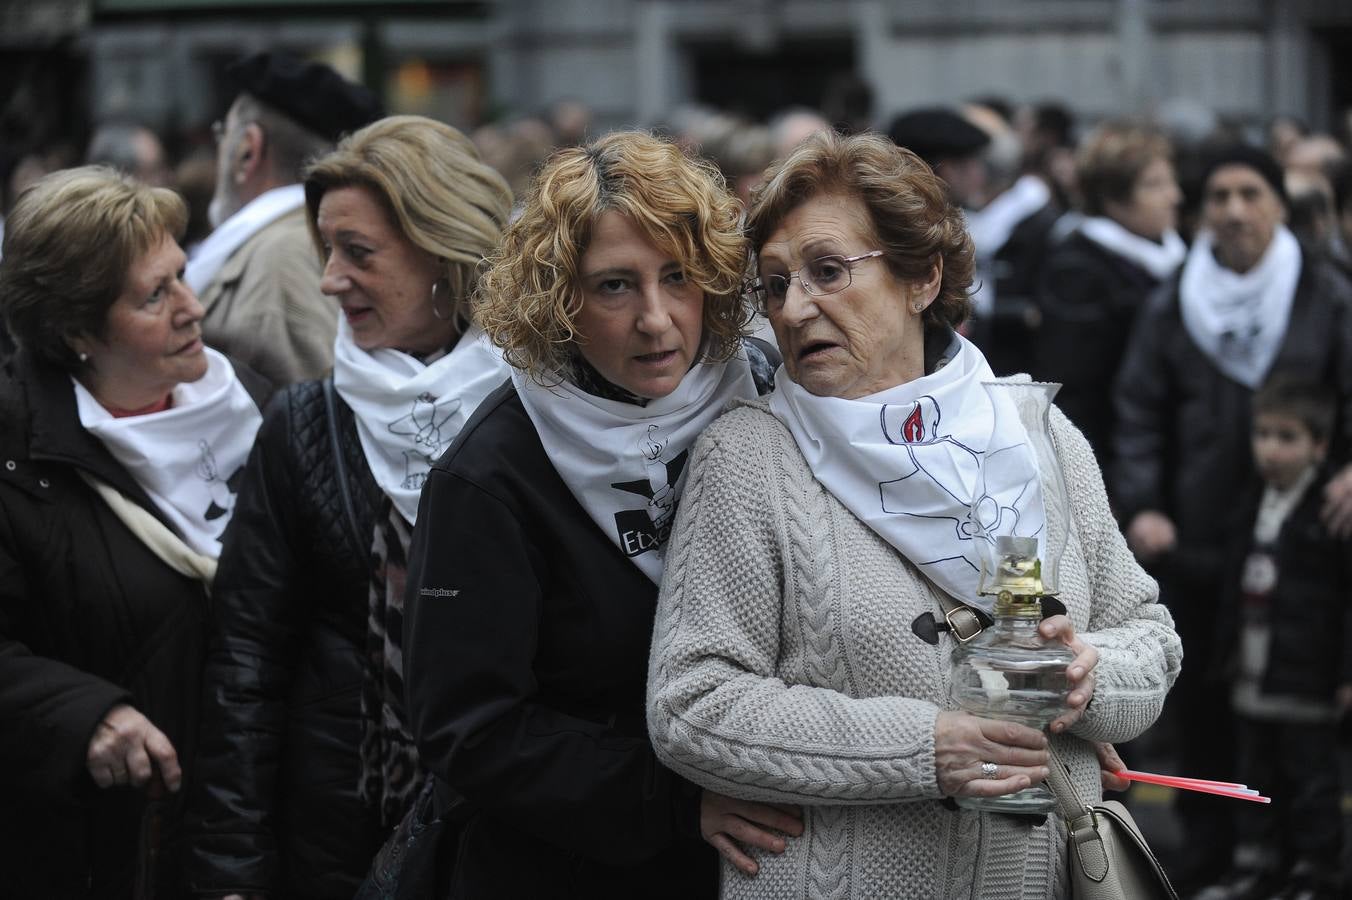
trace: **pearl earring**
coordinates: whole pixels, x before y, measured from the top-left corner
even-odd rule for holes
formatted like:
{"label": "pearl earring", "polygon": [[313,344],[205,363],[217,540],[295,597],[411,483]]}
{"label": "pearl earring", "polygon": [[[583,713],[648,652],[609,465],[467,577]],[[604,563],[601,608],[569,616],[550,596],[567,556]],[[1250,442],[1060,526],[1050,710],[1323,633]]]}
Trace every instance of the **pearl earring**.
{"label": "pearl earring", "polygon": [[86,363],[89,359],[89,354],[81,350],[78,354],[78,360],[82,363]]}

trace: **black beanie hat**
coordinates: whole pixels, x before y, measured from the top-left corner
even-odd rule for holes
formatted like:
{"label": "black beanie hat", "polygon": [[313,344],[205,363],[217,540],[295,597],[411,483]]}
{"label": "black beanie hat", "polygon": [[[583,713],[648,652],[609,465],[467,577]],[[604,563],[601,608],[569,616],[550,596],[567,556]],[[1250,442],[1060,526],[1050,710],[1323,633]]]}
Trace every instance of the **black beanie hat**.
{"label": "black beanie hat", "polygon": [[1220,168],[1227,165],[1244,165],[1256,171],[1272,188],[1284,205],[1288,205],[1288,199],[1281,167],[1272,156],[1263,150],[1248,144],[1236,143],[1218,148],[1205,155],[1201,175],[1201,182],[1204,192],[1207,183],[1212,175]]}

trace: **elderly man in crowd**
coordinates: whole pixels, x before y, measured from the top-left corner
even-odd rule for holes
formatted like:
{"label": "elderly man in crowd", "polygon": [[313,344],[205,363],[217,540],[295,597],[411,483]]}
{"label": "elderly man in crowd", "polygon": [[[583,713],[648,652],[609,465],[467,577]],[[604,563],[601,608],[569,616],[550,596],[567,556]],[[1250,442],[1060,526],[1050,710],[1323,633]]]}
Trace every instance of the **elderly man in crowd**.
{"label": "elderly man in crowd", "polygon": [[202,327],[206,342],[249,366],[279,385],[319,377],[332,365],[338,308],[319,292],[321,268],[306,227],[300,172],[307,161],[329,151],[341,136],[382,116],[378,100],[365,88],[347,81],[328,66],[271,53],[258,53],[233,64],[228,72],[240,88],[223,122],[218,124],[217,186],[208,212],[215,230],[199,247],[188,267],[186,278],[207,311]]}
{"label": "elderly man in crowd", "polygon": [[[1337,387],[1340,418],[1330,458],[1346,464],[1352,421],[1352,286],[1332,264],[1304,248],[1286,226],[1287,202],[1281,169],[1268,153],[1242,144],[1215,152],[1203,165],[1203,225],[1178,275],[1162,286],[1137,322],[1116,386],[1115,496],[1131,549],[1161,577],[1163,601],[1170,606],[1187,651],[1187,664],[1171,700],[1188,729],[1181,769],[1224,779],[1230,750],[1227,703],[1208,687],[1226,537],[1230,531],[1234,492],[1254,471],[1250,448],[1250,398],[1276,372]],[[1189,839],[1189,864],[1198,870],[1173,873],[1185,885],[1207,879],[1229,863],[1229,810],[1187,797],[1178,804]],[[1352,522],[1352,467],[1344,467],[1330,482],[1322,515],[1331,530],[1346,535]]]}

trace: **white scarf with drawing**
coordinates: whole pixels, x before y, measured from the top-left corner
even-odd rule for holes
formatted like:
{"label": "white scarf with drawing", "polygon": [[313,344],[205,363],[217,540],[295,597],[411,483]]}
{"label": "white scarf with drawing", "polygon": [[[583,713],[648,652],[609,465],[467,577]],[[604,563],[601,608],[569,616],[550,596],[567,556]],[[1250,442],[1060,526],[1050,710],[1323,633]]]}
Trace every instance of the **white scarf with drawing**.
{"label": "white scarf with drawing", "polygon": [[[1046,518],[1036,463],[1012,403],[1000,416],[1003,432],[993,435],[996,411],[982,384],[996,379],[978,348],[961,337],[961,349],[948,364],[928,375],[857,400],[815,396],[791,380],[781,368],[769,408],[787,426],[816,479],[849,510],[957,601],[992,611],[993,599],[977,596],[982,562],[973,535],[1011,535],[1044,538]],[[1005,463],[988,483],[977,523],[972,520],[971,506],[983,457],[993,452],[996,447]]]}
{"label": "white scarf with drawing", "polygon": [[1286,332],[1302,267],[1300,244],[1286,226],[1279,224],[1261,260],[1243,275],[1221,265],[1214,256],[1212,235],[1205,231],[1197,236],[1184,264],[1179,287],[1180,309],[1184,327],[1197,345],[1224,375],[1254,390],[1261,385],[1279,351]]}
{"label": "white scarf with drawing", "polygon": [[168,410],[115,419],[80,382],[73,380],[79,418],[84,428],[98,438],[158,507],[180,537],[194,551],[212,559],[220,557],[221,539],[233,511],[239,478],[262,420],[256,405],[239,382],[229,361],[216,351],[207,348],[208,370],[202,378],[175,386]]}
{"label": "white scarf with drawing", "polygon": [[335,344],[334,388],[354,412],[359,439],[367,462],[378,485],[386,493],[405,520],[415,523],[421,489],[433,463],[453,440],[481,402],[508,377],[507,366],[481,329],[474,325],[464,333],[451,351],[428,365],[409,354],[390,349],[364,350],[356,345],[350,326],[341,319]]}
{"label": "white scarf with drawing", "polygon": [[592,520],[633,563],[656,584],[661,580],[666,542],[675,517],[677,501],[685,481],[688,455],[699,435],[734,399],[755,399],[757,391],[744,351],[725,363],[695,365],[672,393],[641,406],[596,396],[561,378],[544,387],[516,369],[512,379],[546,452],[562,480]]}

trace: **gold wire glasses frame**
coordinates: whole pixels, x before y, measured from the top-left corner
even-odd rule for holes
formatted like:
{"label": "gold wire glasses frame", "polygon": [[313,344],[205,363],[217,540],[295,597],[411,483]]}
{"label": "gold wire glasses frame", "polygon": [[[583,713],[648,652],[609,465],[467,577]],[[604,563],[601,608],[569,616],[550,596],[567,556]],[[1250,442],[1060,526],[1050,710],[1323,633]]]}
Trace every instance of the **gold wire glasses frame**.
{"label": "gold wire glasses frame", "polygon": [[882,250],[875,250],[851,257],[836,255],[823,256],[806,263],[797,270],[786,274],[776,274],[766,275],[747,285],[744,294],[756,307],[764,316],[782,307],[787,295],[791,280],[797,278],[806,293],[813,296],[829,295],[843,290],[851,285],[854,263],[884,255]]}

